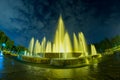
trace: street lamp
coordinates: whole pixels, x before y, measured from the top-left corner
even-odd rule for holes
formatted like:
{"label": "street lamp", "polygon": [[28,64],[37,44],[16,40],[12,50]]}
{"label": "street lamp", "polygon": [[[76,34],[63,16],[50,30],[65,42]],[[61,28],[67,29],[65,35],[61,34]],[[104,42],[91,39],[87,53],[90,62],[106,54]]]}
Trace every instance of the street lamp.
{"label": "street lamp", "polygon": [[4,43],[2,43],[2,47],[1,50],[3,50],[6,46],[6,44]]}

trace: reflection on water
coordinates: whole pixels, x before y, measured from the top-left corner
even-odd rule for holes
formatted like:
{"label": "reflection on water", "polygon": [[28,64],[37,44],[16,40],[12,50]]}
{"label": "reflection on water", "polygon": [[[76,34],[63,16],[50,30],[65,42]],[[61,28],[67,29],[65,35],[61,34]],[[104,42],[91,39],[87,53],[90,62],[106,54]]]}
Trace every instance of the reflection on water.
{"label": "reflection on water", "polygon": [[[26,68],[27,72],[28,71],[30,72],[26,74],[31,74],[29,73],[36,75],[40,74],[38,75],[41,76],[51,80],[53,79],[57,79],[61,78],[68,79],[83,78],[89,75],[90,69],[92,69],[88,66],[79,68],[65,69],[55,69],[47,68],[43,68],[36,66],[32,67],[34,66],[27,65]],[[97,65],[98,64],[94,65],[94,68],[98,67],[97,66]]]}
{"label": "reflection on water", "polygon": [[4,58],[5,57],[0,56],[0,71],[4,69],[4,64],[3,66]]}
{"label": "reflection on water", "polygon": [[51,69],[47,72],[46,76],[48,76],[50,78],[72,78],[73,76],[73,70],[70,69],[66,70],[68,69],[61,70],[63,69]]}
{"label": "reflection on water", "polygon": [[120,65],[120,61],[116,60],[116,57],[114,56],[109,58],[108,56],[109,59],[105,59],[107,60],[100,63],[93,64],[88,66],[76,68],[63,69],[57,68],[51,67],[53,68],[47,67],[40,67],[43,65],[39,64],[41,65],[36,64],[26,63],[18,61],[13,58],[8,57],[4,56],[5,57],[0,57],[0,80],[2,79],[3,80],[23,80],[21,79],[28,80],[67,80],[65,79],[70,80],[109,80],[111,78],[114,80],[119,80],[120,76],[119,78],[120,68],[119,70]]}
{"label": "reflection on water", "polygon": [[[4,59],[1,55],[0,58],[0,71],[1,73],[3,69],[4,71],[4,64],[3,66]],[[0,74],[0,78],[1,77],[4,75]]]}

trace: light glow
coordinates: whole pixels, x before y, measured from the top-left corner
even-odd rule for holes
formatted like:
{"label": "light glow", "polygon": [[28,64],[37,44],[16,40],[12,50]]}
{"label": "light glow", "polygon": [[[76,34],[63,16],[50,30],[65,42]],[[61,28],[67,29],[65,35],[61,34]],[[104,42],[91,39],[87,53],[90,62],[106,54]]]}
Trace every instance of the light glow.
{"label": "light glow", "polygon": [[[34,54],[41,53],[45,54],[46,53],[57,53],[61,54],[59,53],[64,53],[62,57],[60,58],[65,58],[72,57],[72,54],[75,53],[82,53],[81,57],[82,56],[88,56],[88,53],[86,41],[84,36],[82,32],[80,32],[77,34],[79,36],[76,36],[75,32],[74,34],[73,32],[73,44],[71,41],[70,37],[68,33],[65,29],[63,19],[62,21],[62,16],[60,15],[58,22],[57,29],[55,33],[54,40],[55,41],[51,42],[46,40],[46,37],[44,37],[41,43],[37,40],[36,41],[35,46],[34,43],[34,38],[32,38],[30,42],[29,49],[30,54]],[[34,51],[33,49],[34,47]]]}

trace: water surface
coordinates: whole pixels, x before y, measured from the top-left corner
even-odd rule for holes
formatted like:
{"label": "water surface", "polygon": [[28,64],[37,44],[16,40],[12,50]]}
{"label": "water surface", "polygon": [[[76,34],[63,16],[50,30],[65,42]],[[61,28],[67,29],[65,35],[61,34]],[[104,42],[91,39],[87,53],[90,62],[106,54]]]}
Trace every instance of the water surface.
{"label": "water surface", "polygon": [[102,59],[103,61],[97,64],[97,63],[95,64],[83,67],[71,68],[59,68],[46,66],[46,65],[27,63],[16,60],[16,59],[9,56],[0,56],[0,80],[120,80],[120,54],[118,53],[116,54],[111,56],[107,56]]}

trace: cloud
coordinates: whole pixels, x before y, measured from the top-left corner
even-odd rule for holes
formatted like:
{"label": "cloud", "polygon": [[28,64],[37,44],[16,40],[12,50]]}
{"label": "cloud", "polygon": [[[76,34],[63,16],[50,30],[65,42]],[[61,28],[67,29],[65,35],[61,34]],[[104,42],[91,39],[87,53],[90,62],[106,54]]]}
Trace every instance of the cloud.
{"label": "cloud", "polygon": [[[118,34],[120,29],[119,24],[120,17],[119,16],[120,11],[119,10],[120,7],[117,1],[118,0],[112,1],[105,0],[98,1],[100,0],[0,0],[0,29],[4,30],[17,44],[26,45],[24,46],[28,45],[30,38],[34,36],[34,37],[39,39],[40,41],[45,35],[47,38],[47,40],[53,40],[58,18],[61,12],[61,14],[62,14],[66,29],[72,34],[72,32],[76,32],[76,33],[81,31],[84,32],[85,35],[88,40],[88,41],[92,41],[92,42],[101,40],[102,39],[105,37],[112,36]],[[116,28],[113,27],[116,26]]]}

